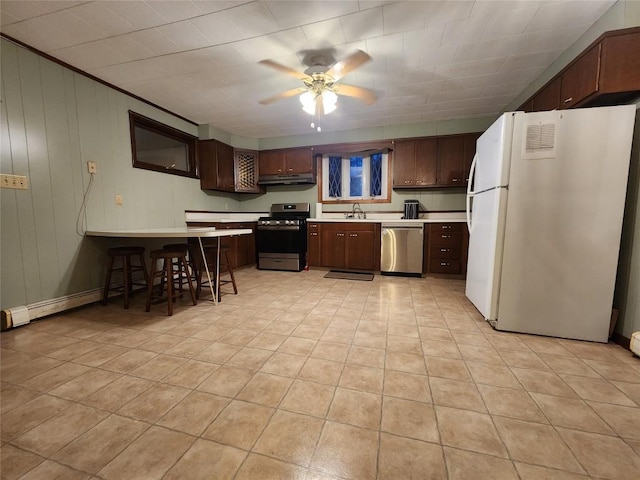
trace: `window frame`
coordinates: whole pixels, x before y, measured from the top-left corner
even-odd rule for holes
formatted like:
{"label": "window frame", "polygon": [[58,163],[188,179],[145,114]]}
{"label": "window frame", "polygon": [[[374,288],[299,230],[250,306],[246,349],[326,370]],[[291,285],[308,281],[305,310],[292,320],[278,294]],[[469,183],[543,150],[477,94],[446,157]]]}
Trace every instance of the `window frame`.
{"label": "window frame", "polygon": [[[393,151],[387,148],[381,149],[365,149],[358,151],[350,151],[342,153],[318,153],[316,156],[318,171],[318,202],[325,204],[350,204],[357,202],[362,204],[391,203],[392,187],[391,167],[393,160]],[[325,169],[325,164],[330,156],[338,156],[342,157],[342,171],[349,170],[344,166],[349,164],[349,158],[356,157],[369,158],[367,170],[370,166],[370,159],[371,155],[377,153],[381,153],[386,156],[386,189],[383,181],[382,191],[387,193],[385,197],[366,197],[358,198],[356,197],[348,198],[344,196],[344,192],[348,192],[349,177],[342,176],[342,186],[343,196],[338,199],[324,198],[324,189],[326,182],[324,176]],[[370,178],[366,178],[367,182],[370,182]]]}
{"label": "window frame", "polygon": [[[137,113],[130,110],[129,113],[130,135],[133,167],[146,170],[193,178],[199,178],[198,166],[196,160],[197,137],[184,132]],[[140,128],[155,134],[163,136],[182,143],[187,147],[187,170],[175,168],[171,168],[156,164],[137,160],[137,156],[135,128]]]}

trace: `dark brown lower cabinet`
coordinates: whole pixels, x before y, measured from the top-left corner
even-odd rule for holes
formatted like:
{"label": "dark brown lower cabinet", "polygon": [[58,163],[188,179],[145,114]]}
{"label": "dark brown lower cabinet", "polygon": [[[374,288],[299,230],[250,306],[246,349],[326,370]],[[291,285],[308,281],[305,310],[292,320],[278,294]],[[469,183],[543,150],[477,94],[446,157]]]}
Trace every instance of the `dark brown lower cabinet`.
{"label": "dark brown lower cabinet", "polygon": [[425,238],[425,256],[427,260],[427,273],[442,273],[460,275],[466,274],[467,270],[467,252],[469,241],[469,236],[465,224],[461,222],[454,223],[430,223],[427,232],[427,238]]}
{"label": "dark brown lower cabinet", "polygon": [[424,254],[427,259],[427,273],[451,274],[462,275],[466,274],[466,266],[468,242],[468,236],[466,225],[460,222],[454,223],[431,223],[426,230],[425,246],[425,250]]}
{"label": "dark brown lower cabinet", "polygon": [[380,225],[373,223],[361,223],[337,222],[335,223],[310,223],[308,229],[309,241],[308,245],[310,266],[319,266],[328,268],[375,271],[380,269]]}

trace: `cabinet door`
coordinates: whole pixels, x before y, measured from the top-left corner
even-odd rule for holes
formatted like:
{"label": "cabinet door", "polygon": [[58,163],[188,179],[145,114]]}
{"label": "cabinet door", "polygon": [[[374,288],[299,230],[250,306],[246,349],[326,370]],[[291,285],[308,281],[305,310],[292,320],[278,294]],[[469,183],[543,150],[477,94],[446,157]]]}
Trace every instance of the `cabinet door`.
{"label": "cabinet door", "polygon": [[561,81],[561,77],[558,77],[536,94],[532,101],[532,111],[548,111],[560,108]]}
{"label": "cabinet door", "polygon": [[480,132],[476,133],[472,133],[464,135],[464,185],[467,185],[469,180],[471,164],[472,164],[473,158],[476,152],[476,143],[481,134]]}
{"label": "cabinet door", "polygon": [[593,93],[598,92],[598,77],[600,58],[600,43],[592,48],[562,74],[561,87],[561,101],[560,108],[564,109],[572,107]]}
{"label": "cabinet door", "polygon": [[395,143],[393,155],[393,187],[407,187],[415,185],[415,152],[416,142],[411,140],[412,141],[399,141]]}
{"label": "cabinet door", "polygon": [[262,191],[258,184],[258,152],[246,150],[234,150],[235,178],[235,192],[259,193]]}
{"label": "cabinet door", "polygon": [[308,262],[309,266],[320,266],[321,242],[320,232],[320,228],[319,224],[315,223],[308,223]]}
{"label": "cabinet door", "polygon": [[432,186],[437,184],[437,167],[438,141],[438,137],[433,137],[416,140],[415,155],[415,186]]}
{"label": "cabinet door", "polygon": [[198,141],[197,150],[201,189],[217,189],[217,178],[216,155],[216,140],[202,140]]}
{"label": "cabinet door", "polygon": [[607,37],[602,41],[601,65],[601,69],[599,81],[599,87],[602,92],[609,93],[636,91],[640,90],[640,32]]}
{"label": "cabinet door", "polygon": [[374,270],[374,231],[353,231],[347,233],[345,259],[346,267],[350,269],[369,270]]}
{"label": "cabinet door", "polygon": [[321,234],[321,264],[323,267],[336,268],[345,268],[345,255],[346,233],[343,231],[328,230],[322,229]]}
{"label": "cabinet door", "polygon": [[284,150],[270,150],[268,151],[261,151],[259,154],[259,169],[260,175],[281,175],[285,173],[285,154]]}
{"label": "cabinet door", "polygon": [[216,142],[217,156],[217,185],[219,190],[235,192],[234,151],[232,146],[220,142]]}
{"label": "cabinet door", "polygon": [[441,137],[438,140],[437,166],[438,170],[438,185],[455,186],[463,186],[464,182],[464,143],[465,137],[461,135]]}
{"label": "cabinet door", "polygon": [[313,173],[313,159],[312,150],[309,148],[292,148],[285,150],[286,169],[288,173]]}

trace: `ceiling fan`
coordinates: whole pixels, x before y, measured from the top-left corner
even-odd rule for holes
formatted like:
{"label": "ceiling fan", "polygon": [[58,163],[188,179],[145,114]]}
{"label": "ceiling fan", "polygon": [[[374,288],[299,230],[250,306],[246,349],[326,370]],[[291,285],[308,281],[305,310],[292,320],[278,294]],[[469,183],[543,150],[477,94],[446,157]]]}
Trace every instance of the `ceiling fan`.
{"label": "ceiling fan", "polygon": [[370,105],[376,101],[377,97],[375,92],[364,88],[338,83],[345,75],[371,60],[370,56],[362,50],[358,50],[344,59],[330,65],[325,56],[321,54],[312,56],[310,60],[311,64],[303,73],[270,60],[261,60],[260,63],[294,77],[302,81],[304,85],[262,100],[258,103],[267,105],[279,100],[299,95],[305,111],[313,115],[320,115],[329,113],[336,108],[337,94],[356,98]]}

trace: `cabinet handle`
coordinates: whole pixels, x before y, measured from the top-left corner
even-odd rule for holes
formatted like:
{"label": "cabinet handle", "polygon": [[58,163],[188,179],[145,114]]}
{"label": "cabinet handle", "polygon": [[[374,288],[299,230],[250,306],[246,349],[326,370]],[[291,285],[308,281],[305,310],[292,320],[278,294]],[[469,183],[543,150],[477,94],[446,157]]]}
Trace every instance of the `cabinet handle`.
{"label": "cabinet handle", "polygon": [[358,235],[357,233],[354,233],[350,234],[350,237],[357,237]]}
{"label": "cabinet handle", "polygon": [[310,235],[312,236],[316,236],[319,234],[316,232],[310,232]]}
{"label": "cabinet handle", "polygon": [[452,182],[458,182],[462,180],[458,178],[454,178],[453,177]]}
{"label": "cabinet handle", "polygon": [[449,252],[452,250],[445,248],[441,248],[440,251],[443,252]]}
{"label": "cabinet handle", "polygon": [[277,172],[282,172],[282,169],[277,169]]}
{"label": "cabinet handle", "polygon": [[288,168],[288,171],[293,171],[293,168]]}
{"label": "cabinet handle", "polygon": [[450,239],[451,237],[451,235],[441,235],[441,238],[446,239]]}
{"label": "cabinet handle", "polygon": [[413,182],[410,180],[405,180],[404,183],[406,184],[410,184]]}
{"label": "cabinet handle", "polygon": [[451,226],[449,225],[443,225],[442,224],[441,229],[451,229]]}
{"label": "cabinet handle", "polygon": [[343,233],[337,233],[336,236],[340,237],[344,237],[346,235]]}
{"label": "cabinet handle", "polygon": [[440,266],[450,266],[450,263],[448,262],[440,262]]}
{"label": "cabinet handle", "polygon": [[570,97],[566,99],[562,102],[565,104],[566,104],[572,101],[573,99],[573,97]]}

